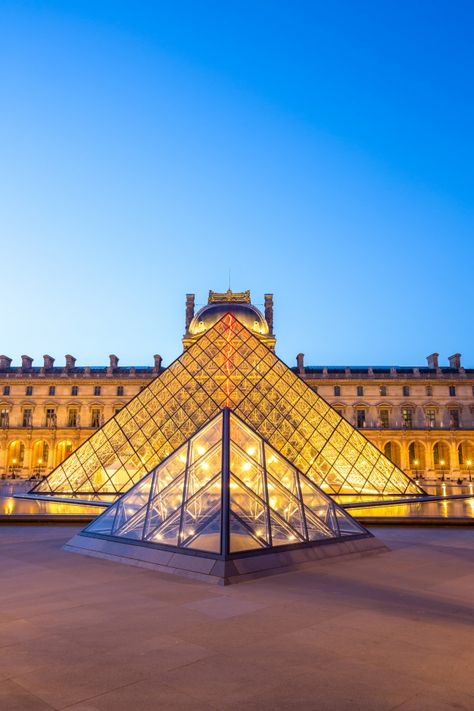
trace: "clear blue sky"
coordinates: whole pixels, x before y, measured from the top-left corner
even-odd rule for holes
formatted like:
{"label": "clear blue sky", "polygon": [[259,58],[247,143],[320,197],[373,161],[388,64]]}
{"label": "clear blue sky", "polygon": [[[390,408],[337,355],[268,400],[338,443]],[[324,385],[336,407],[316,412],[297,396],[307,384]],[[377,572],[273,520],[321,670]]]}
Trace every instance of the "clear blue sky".
{"label": "clear blue sky", "polygon": [[0,351],[15,359],[29,353],[39,366],[46,352],[62,364],[64,353],[73,353],[81,365],[106,363],[110,352],[119,355],[121,364],[150,364],[156,351],[168,362],[180,353],[186,292],[196,292],[198,302],[205,302],[208,289],[226,290],[229,267],[234,290],[251,289],[254,303],[261,303],[265,291],[275,292],[277,353],[292,365],[297,352],[304,351],[307,364],[422,364],[426,355],[439,350],[442,362],[455,351],[462,351],[465,365],[474,366],[473,306],[474,228],[474,2],[459,0],[270,0],[164,2],[132,0],[1,0],[0,9],[0,213],[2,301]]}

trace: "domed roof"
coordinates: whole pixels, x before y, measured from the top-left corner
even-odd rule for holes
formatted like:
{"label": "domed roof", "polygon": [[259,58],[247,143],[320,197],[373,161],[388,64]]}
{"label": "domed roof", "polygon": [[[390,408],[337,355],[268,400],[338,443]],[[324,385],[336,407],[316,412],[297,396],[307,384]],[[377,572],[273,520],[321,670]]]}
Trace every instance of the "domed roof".
{"label": "domed roof", "polygon": [[208,304],[199,310],[192,320],[189,326],[189,334],[194,335],[201,334],[210,328],[227,313],[231,313],[245,326],[250,330],[256,333],[263,335],[269,334],[269,327],[263,315],[256,307],[249,303],[240,303],[233,302],[229,303],[214,303]]}

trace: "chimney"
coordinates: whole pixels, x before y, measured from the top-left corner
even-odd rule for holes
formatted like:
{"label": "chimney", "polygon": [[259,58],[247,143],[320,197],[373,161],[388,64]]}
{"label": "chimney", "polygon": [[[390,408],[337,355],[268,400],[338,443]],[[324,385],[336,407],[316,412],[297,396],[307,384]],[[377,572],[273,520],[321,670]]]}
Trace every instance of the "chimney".
{"label": "chimney", "polygon": [[68,354],[66,355],[65,356],[65,370],[69,370],[73,368],[74,368],[76,360],[72,355]]}
{"label": "chimney", "polygon": [[269,333],[273,335],[273,294],[264,294],[264,311],[265,319],[267,322],[269,329]]}
{"label": "chimney", "polygon": [[461,355],[460,353],[456,353],[448,358],[449,362],[449,366],[450,368],[459,369],[461,368]]}
{"label": "chimney", "polygon": [[45,370],[53,368],[55,359],[49,355],[43,355],[44,363],[44,368]]}
{"label": "chimney", "polygon": [[0,370],[8,370],[10,367],[12,360],[12,359],[4,355],[0,355]]}
{"label": "chimney", "polygon": [[109,368],[113,370],[117,368],[118,366],[119,359],[116,355],[112,354],[110,355],[109,356],[110,364]]}
{"label": "chimney", "polygon": [[30,357],[26,355],[22,355],[21,358],[21,368],[23,371],[26,370],[31,369],[33,361],[33,358]]}
{"label": "chimney", "polygon": [[153,372],[155,373],[159,373],[161,368],[162,358],[159,354],[155,354],[154,357],[154,365]]}
{"label": "chimney", "polygon": [[186,332],[189,332],[189,327],[194,316],[195,304],[195,294],[186,294],[186,303],[185,320],[185,324]]}
{"label": "chimney", "polygon": [[438,353],[434,353],[428,356],[427,355],[427,359],[428,367],[432,369],[438,369],[439,367],[438,361],[439,355]]}
{"label": "chimney", "polygon": [[299,374],[301,374],[301,375],[305,373],[304,360],[304,355],[303,353],[299,353],[296,357],[297,366]]}

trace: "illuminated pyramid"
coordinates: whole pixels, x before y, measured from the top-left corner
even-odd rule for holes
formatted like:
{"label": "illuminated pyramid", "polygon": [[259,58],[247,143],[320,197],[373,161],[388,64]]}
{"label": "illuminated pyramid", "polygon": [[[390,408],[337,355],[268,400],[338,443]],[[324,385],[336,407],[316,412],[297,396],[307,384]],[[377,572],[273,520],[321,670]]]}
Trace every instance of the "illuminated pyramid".
{"label": "illuminated pyramid", "polygon": [[[121,497],[66,545],[67,550],[119,559],[133,564],[148,565],[169,572],[191,574],[225,583],[247,576],[276,571],[324,557],[384,548],[374,537],[278,452],[247,426],[227,407]],[[327,548],[320,548],[329,543],[338,545]]]}
{"label": "illuminated pyramid", "polygon": [[321,489],[332,495],[401,495],[424,494],[423,490],[384,455],[287,366],[255,335],[229,312],[210,328],[162,373],[33,489],[32,494],[79,498],[117,498],[172,453],[200,428],[227,406]]}

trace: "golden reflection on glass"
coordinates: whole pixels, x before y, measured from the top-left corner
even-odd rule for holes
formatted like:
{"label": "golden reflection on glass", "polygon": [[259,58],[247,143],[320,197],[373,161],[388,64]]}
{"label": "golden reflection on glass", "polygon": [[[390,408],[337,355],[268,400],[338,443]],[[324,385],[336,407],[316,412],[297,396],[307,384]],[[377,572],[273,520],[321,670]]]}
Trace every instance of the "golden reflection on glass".
{"label": "golden reflection on glass", "polygon": [[[260,435],[324,490],[332,494],[382,493],[386,494],[420,493],[419,487],[391,463],[360,433],[351,426],[251,333],[234,318],[218,322],[87,441],[82,445],[35,488],[34,492],[57,494],[115,494],[126,491],[186,441],[227,404]],[[216,420],[200,433],[190,452],[191,463],[197,463],[220,439],[220,423]],[[233,435],[235,443],[257,465],[262,466],[262,445],[244,424]],[[243,437],[247,446],[241,446]]]}

